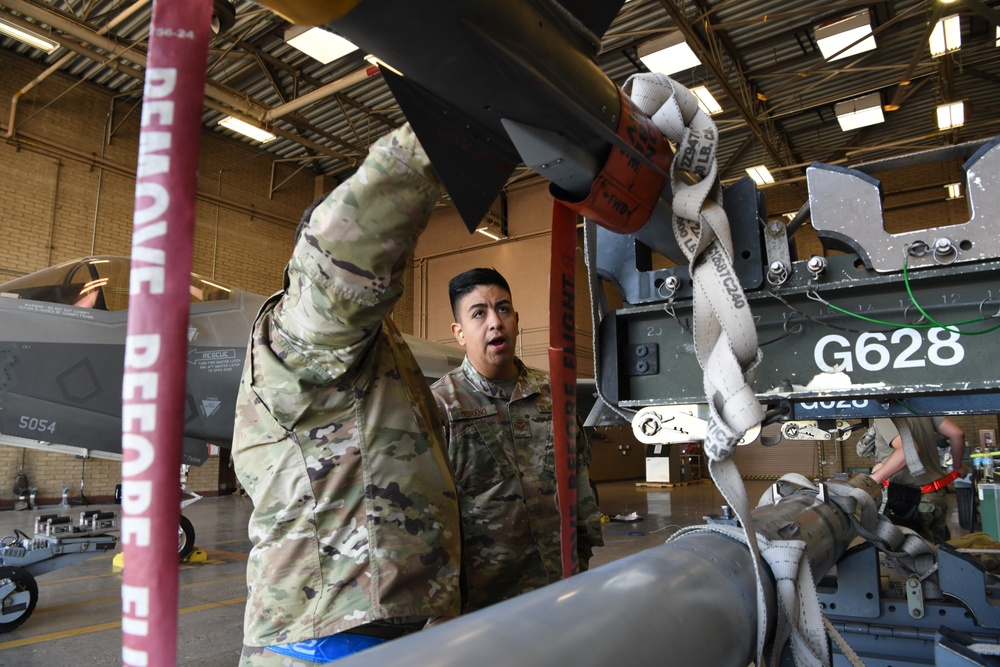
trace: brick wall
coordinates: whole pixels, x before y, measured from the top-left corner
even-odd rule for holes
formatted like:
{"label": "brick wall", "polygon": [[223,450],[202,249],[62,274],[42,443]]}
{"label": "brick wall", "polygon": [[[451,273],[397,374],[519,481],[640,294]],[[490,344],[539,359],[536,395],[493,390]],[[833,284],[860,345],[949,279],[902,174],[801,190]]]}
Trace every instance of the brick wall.
{"label": "brick wall", "polygon": [[[17,114],[17,134],[24,143],[0,142],[0,224],[5,240],[0,246],[0,282],[73,258],[93,254],[129,255],[140,113],[134,101],[116,101],[96,87],[54,74],[21,99]],[[307,172],[295,175],[296,163],[278,163],[274,181],[283,185],[271,195],[271,157],[255,145],[204,131],[197,188],[202,197],[222,200],[221,206],[199,200],[197,204],[193,271],[220,282],[261,294],[269,294],[281,287],[282,271],[292,249],[292,234],[303,209],[313,200],[317,179]],[[13,481],[22,464],[41,504],[59,503],[62,486],[69,486],[71,499],[78,497],[83,473],[85,495],[92,501],[110,500],[122,475],[118,462],[91,458],[84,461],[69,455],[0,446],[0,508],[14,504]],[[7,120],[11,95],[41,72],[39,67],[10,53],[0,51],[0,99],[5,102],[1,116]],[[188,487],[200,493],[218,493],[219,457],[212,457],[201,469],[192,469]],[[107,126],[115,128],[109,143],[103,141]]]}

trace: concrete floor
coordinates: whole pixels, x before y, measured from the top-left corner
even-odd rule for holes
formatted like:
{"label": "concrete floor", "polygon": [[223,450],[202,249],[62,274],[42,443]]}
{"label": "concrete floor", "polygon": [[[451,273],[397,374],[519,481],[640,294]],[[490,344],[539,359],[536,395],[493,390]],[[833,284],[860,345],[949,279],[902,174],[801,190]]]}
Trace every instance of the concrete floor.
{"label": "concrete floor", "polygon": [[[181,565],[178,664],[208,667],[235,667],[240,652],[245,591],[245,565],[250,546],[245,530],[252,503],[245,497],[206,498],[183,510],[196,529],[196,545],[208,553],[207,561]],[[38,577],[39,601],[31,617],[22,626],[0,636],[0,666],[41,667],[82,664],[92,667],[120,665],[120,574],[113,571],[111,553]],[[680,527],[703,523],[703,515],[719,513],[723,498],[713,484],[695,484],[670,488],[639,488],[634,481],[598,483],[602,511],[611,516],[636,513],[643,519],[632,522],[612,522],[604,524],[605,547],[595,551],[592,568],[662,543]],[[0,535],[13,533],[15,527],[31,534],[35,512],[0,512]],[[748,497],[753,505],[767,487],[768,482],[747,482]],[[966,534],[957,527],[957,514],[951,494],[953,535]]]}

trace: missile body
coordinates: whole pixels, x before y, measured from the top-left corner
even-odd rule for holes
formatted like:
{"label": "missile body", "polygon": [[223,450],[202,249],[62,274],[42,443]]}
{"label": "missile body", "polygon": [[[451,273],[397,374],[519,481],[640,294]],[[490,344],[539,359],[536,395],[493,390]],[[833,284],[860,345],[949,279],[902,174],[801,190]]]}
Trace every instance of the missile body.
{"label": "missile body", "polygon": [[390,88],[421,141],[470,231],[478,225],[514,170],[522,161],[554,183],[553,194],[600,224],[615,231],[634,232],[648,220],[664,187],[672,153],[665,138],[596,65],[600,38],[620,8],[622,0],[560,3],[543,1],[499,2],[484,0],[368,0],[327,3],[325,13],[302,2],[264,2],[293,21],[326,22],[326,28],[345,37],[389,66],[382,71]]}
{"label": "missile body", "polygon": [[[755,660],[757,628],[756,586],[751,556],[746,547],[728,536],[709,532],[696,532],[440,625],[344,659],[343,667],[377,664],[386,667],[419,663],[446,667],[463,665],[545,667],[552,665],[686,665],[694,667],[742,667]],[[837,505],[811,490],[800,489],[769,505],[753,510],[755,529],[769,539],[795,539],[803,541],[814,578],[823,578],[857,536],[848,516]],[[775,584],[768,573],[763,582],[769,617],[768,642],[774,638]],[[880,486],[864,474],[848,481],[874,498],[881,498]]]}

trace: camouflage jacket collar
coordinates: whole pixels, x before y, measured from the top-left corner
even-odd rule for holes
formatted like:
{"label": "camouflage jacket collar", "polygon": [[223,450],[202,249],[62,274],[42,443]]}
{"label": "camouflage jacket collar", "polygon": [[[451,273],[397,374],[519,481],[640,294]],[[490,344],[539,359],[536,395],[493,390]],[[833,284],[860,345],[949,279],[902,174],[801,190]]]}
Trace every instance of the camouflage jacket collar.
{"label": "camouflage jacket collar", "polygon": [[501,387],[478,372],[466,355],[462,364],[462,370],[474,388],[490,397],[512,400],[520,399],[537,394],[542,393],[542,387],[538,385],[537,379],[534,373],[531,373],[519,358],[515,357],[514,361],[520,371],[512,396],[507,396],[505,391]]}

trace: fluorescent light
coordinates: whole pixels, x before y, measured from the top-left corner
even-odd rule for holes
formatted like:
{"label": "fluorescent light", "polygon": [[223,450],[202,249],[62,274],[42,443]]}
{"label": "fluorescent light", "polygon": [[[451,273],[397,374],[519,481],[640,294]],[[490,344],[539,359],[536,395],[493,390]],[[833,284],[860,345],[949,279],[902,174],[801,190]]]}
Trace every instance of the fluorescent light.
{"label": "fluorescent light", "polygon": [[[475,231],[495,241],[508,239],[506,222],[504,218],[504,214],[491,209],[487,213]],[[504,210],[505,204],[501,199],[500,211]]]}
{"label": "fluorescent light", "polygon": [[954,199],[962,197],[961,187],[960,183],[955,183],[947,184],[945,187],[948,193],[948,199]]}
{"label": "fluorescent light", "polygon": [[884,117],[881,105],[881,96],[877,92],[835,104],[835,112],[842,131],[848,131],[866,126],[884,122]]}
{"label": "fluorescent light", "polygon": [[747,173],[758,186],[774,183],[775,181],[773,177],[765,165],[759,165],[745,169]]}
{"label": "fluorescent light", "polygon": [[485,220],[479,225],[475,231],[495,241],[504,240],[508,238],[505,228],[505,225],[490,212]]}
{"label": "fluorescent light", "polygon": [[39,34],[16,25],[0,18],[0,33],[47,53],[51,53],[60,47],[58,43]]}
{"label": "fluorescent light", "polygon": [[936,57],[961,49],[961,23],[959,15],[952,15],[941,20],[936,23],[929,38],[929,47],[932,56]]}
{"label": "fluorescent light", "polygon": [[369,54],[363,57],[365,61],[377,67],[381,67],[389,70],[399,76],[403,76],[404,74],[384,61],[371,54]]}
{"label": "fluorescent light", "polygon": [[259,127],[250,124],[231,116],[227,116],[218,121],[218,124],[228,129],[241,134],[262,143],[267,143],[275,139],[275,135]]}
{"label": "fluorescent light", "polygon": [[285,41],[291,46],[324,64],[327,64],[358,49],[356,45],[341,37],[327,30],[317,27],[293,26],[284,33]]}
{"label": "fluorescent light", "polygon": [[[814,33],[817,44],[825,60],[835,60],[859,54],[877,48],[872,32],[869,11],[865,9],[855,13],[815,27]],[[863,40],[846,50],[841,51],[858,40]]]}
{"label": "fluorescent light", "polygon": [[957,127],[961,127],[964,123],[964,102],[956,102],[947,104],[939,105],[936,109],[937,119],[937,123],[940,130],[945,130]]}
{"label": "fluorescent light", "polygon": [[476,233],[477,232],[494,240],[497,241],[507,238],[501,236],[497,233],[486,227],[481,227],[476,229]]}
{"label": "fluorescent light", "polygon": [[705,113],[711,116],[722,112],[723,110],[706,86],[698,86],[690,90],[698,100],[699,106]]}
{"label": "fluorescent light", "polygon": [[637,54],[640,59],[650,71],[669,75],[692,68],[700,64],[700,61],[685,40],[681,32],[677,31],[642,44],[637,49]]}

